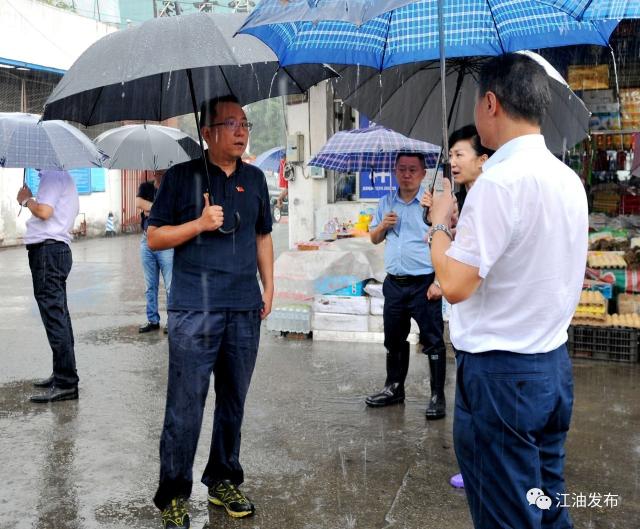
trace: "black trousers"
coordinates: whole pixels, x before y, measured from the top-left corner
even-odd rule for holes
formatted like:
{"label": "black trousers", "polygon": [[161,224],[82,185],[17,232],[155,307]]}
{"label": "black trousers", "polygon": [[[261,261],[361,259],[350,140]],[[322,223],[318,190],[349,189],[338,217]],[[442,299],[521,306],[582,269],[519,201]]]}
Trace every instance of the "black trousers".
{"label": "black trousers", "polygon": [[396,383],[404,384],[407,375],[409,362],[409,345],[407,338],[410,331],[411,318],[415,319],[419,327],[422,352],[429,357],[432,390],[442,390],[444,386],[446,358],[443,336],[444,328],[442,317],[442,300],[429,301],[426,296],[427,291],[435,278],[435,274],[427,274],[400,281],[388,275],[383,284],[383,292],[385,299],[383,316],[384,320],[385,347],[387,351],[387,377],[385,385]]}
{"label": "black trousers", "polygon": [[53,368],[54,384],[61,388],[68,388],[77,386],[79,379],[76,370],[76,364],[74,350],[74,340],[71,320],[67,304],[66,281],[72,266],[72,255],[70,247],[65,243],[48,239],[41,243],[27,245],[29,264],[32,277],[34,295],[53,355]]}

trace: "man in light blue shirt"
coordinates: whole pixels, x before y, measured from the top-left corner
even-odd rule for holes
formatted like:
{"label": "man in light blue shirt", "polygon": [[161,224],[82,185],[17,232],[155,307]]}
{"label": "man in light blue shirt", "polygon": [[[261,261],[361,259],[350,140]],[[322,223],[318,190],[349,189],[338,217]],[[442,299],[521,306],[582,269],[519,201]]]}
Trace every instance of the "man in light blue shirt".
{"label": "man in light blue shirt", "polygon": [[400,153],[397,158],[395,171],[399,189],[386,195],[380,200],[370,233],[371,240],[375,245],[385,241],[385,267],[387,274],[383,287],[385,299],[383,316],[385,338],[387,378],[383,390],[368,397],[365,402],[369,407],[380,407],[405,401],[404,385],[409,365],[409,345],[407,341],[412,317],[418,323],[423,353],[429,357],[431,394],[425,417],[430,420],[443,418],[445,414],[444,386],[446,363],[443,329],[441,292],[435,280],[429,248],[425,240],[429,227],[423,222],[423,209],[419,203],[424,191],[420,186],[426,174],[425,158],[421,153]]}

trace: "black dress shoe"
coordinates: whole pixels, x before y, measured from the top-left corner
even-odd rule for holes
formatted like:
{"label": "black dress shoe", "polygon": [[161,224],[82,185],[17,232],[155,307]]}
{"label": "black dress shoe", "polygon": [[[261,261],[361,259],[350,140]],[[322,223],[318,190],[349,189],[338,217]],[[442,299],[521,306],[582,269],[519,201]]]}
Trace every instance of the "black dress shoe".
{"label": "black dress shoe", "polygon": [[54,382],[54,376],[53,374],[48,377],[49,378],[35,380],[33,383],[33,386],[39,388],[48,388],[52,386]]}
{"label": "black dress shoe", "polygon": [[433,393],[430,400],[427,408],[425,414],[427,420],[436,420],[444,418],[446,414],[446,402],[444,394],[438,393]]}
{"label": "black dress shoe", "polygon": [[46,403],[67,400],[76,400],[79,396],[77,386],[69,388],[59,388],[52,384],[45,393],[31,396],[30,398],[31,402],[38,403]]}
{"label": "black dress shoe", "polygon": [[381,407],[404,402],[405,397],[404,386],[399,383],[394,383],[385,386],[379,393],[369,396],[365,400],[366,404],[371,407]]}
{"label": "black dress shoe", "polygon": [[146,333],[152,331],[161,329],[160,328],[160,324],[158,323],[147,322],[147,323],[139,327],[139,333]]}

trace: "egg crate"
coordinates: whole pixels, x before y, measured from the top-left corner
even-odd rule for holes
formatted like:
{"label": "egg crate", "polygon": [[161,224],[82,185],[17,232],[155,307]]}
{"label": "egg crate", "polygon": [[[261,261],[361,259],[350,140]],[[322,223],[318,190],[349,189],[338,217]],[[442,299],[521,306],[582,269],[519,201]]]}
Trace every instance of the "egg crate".
{"label": "egg crate", "polygon": [[597,291],[582,291],[578,307],[577,306],[574,318],[585,319],[604,320],[607,313],[607,301],[601,292]]}
{"label": "egg crate", "polygon": [[624,258],[624,252],[614,251],[616,252],[588,252],[588,257],[587,261],[590,268],[594,268],[623,269],[627,267],[627,264]]}
{"label": "egg crate", "polygon": [[571,325],[569,329],[569,338],[568,345],[571,356],[578,358],[586,358],[616,362],[629,363],[638,363],[638,341],[639,331],[635,329],[587,325]]}

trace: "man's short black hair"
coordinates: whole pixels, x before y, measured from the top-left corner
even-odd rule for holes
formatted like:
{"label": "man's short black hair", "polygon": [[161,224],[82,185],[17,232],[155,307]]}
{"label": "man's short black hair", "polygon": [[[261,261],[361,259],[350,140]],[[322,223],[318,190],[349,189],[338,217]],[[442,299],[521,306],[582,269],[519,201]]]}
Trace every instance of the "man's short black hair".
{"label": "man's short black hair", "polygon": [[543,67],[533,59],[523,54],[510,53],[490,58],[481,68],[479,78],[479,97],[483,97],[489,90],[495,94],[506,114],[515,119],[521,119],[540,126],[551,100],[551,96],[548,77]]}
{"label": "man's short black hair", "polygon": [[456,143],[460,141],[469,141],[477,156],[487,155],[489,158],[495,151],[487,148],[482,145],[477,129],[474,125],[467,125],[460,128],[453,132],[449,137],[449,147],[451,148]]}
{"label": "man's short black hair", "polygon": [[395,165],[397,165],[399,161],[400,157],[410,157],[417,158],[420,162],[423,169],[426,168],[426,163],[424,154],[420,152],[398,152],[397,156],[396,157]]}
{"label": "man's short black hair", "polygon": [[210,125],[215,122],[216,118],[217,105],[220,103],[234,103],[239,104],[239,101],[236,96],[230,94],[211,99],[201,104],[199,124],[200,128]]}

